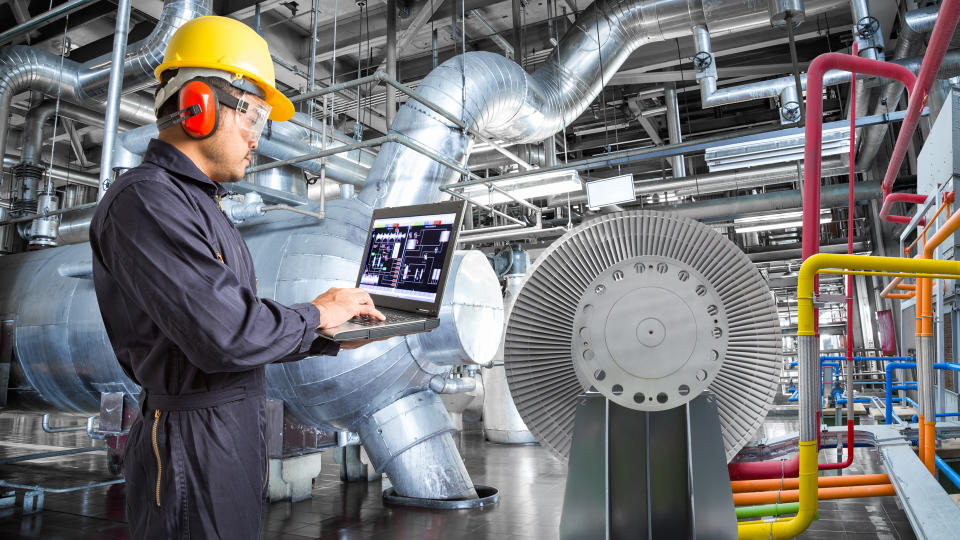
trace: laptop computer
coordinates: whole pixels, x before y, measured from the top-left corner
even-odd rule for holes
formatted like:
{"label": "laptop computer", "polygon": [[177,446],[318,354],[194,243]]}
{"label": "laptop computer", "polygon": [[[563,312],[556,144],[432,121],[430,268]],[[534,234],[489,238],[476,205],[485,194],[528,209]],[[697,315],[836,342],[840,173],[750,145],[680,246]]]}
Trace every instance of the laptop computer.
{"label": "laptop computer", "polygon": [[337,327],[319,331],[322,336],[337,342],[379,338],[428,331],[440,326],[438,316],[466,204],[460,200],[430,204],[378,209],[374,211],[356,286],[369,293],[376,306],[386,317],[385,321],[357,317]]}

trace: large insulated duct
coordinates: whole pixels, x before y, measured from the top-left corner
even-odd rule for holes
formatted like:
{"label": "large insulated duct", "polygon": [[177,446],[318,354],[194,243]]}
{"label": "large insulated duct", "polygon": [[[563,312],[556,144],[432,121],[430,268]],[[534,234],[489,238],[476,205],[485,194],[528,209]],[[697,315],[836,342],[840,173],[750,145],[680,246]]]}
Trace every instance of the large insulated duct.
{"label": "large insulated duct", "polygon": [[[106,110],[105,94],[109,77],[111,53],[81,64],[33,47],[17,45],[0,48],[0,150],[5,149],[9,124],[10,106],[15,95],[28,90],[40,91],[50,95],[60,95],[62,99],[98,110]],[[211,0],[166,0],[157,25],[148,38],[127,47],[124,68],[124,90],[128,91],[140,89],[154,82],[153,70],[161,62],[166,44],[179,26],[191,19],[211,13]],[[119,118],[139,124],[146,124],[155,121],[152,101],[128,94],[120,101]]]}
{"label": "large insulated duct", "polygon": [[[484,52],[469,52],[446,61],[430,73],[416,89],[419,95],[437,104],[487,137],[510,144],[540,141],[554,134],[581,115],[635,49],[647,43],[691,35],[694,25],[705,25],[714,36],[770,26],[767,0],[599,0],[585,10],[542,66],[533,75],[501,55]],[[454,180],[458,174],[399,143],[384,144],[360,197],[363,201],[375,206],[408,204],[438,197],[438,186]],[[472,139],[451,123],[411,100],[399,112],[389,132],[405,135],[417,142],[461,164],[465,163]],[[810,15],[848,4],[835,0],[815,0],[806,3],[806,12]]]}

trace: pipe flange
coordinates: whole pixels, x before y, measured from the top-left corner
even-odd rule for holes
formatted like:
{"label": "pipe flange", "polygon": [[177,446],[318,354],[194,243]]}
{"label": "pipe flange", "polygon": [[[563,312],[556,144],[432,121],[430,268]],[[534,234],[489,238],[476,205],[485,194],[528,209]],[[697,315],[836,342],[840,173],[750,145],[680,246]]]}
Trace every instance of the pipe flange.
{"label": "pipe flange", "polygon": [[575,372],[584,388],[592,387],[619,405],[636,410],[649,411],[666,410],[687,403],[706,389],[720,371],[727,348],[727,320],[721,297],[708,280],[692,267],[672,259],[644,256],[626,260],[601,272],[587,288],[580,300],[573,323],[572,355]]}
{"label": "pipe flange", "polygon": [[435,509],[470,509],[493,505],[499,503],[499,493],[496,488],[480,485],[474,485],[478,499],[470,499],[448,500],[408,497],[397,495],[393,487],[388,488],[382,492],[383,501],[388,504],[406,506]]}

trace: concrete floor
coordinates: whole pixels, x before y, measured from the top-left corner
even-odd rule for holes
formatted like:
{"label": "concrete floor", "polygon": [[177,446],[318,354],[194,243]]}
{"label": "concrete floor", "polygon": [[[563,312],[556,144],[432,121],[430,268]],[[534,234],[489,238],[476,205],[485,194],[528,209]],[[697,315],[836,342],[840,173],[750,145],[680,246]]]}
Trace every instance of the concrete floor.
{"label": "concrete floor", "polygon": [[[441,511],[387,506],[380,500],[381,483],[344,484],[339,481],[339,467],[326,452],[323,471],[316,480],[312,500],[295,503],[275,503],[265,507],[263,533],[265,539],[333,538],[342,540],[357,539],[557,539],[567,468],[540,446],[503,446],[485,442],[478,431],[459,435],[458,443],[474,482],[499,488],[502,502],[494,506],[477,510]],[[72,539],[77,538],[128,539],[124,513],[124,487],[117,485],[76,493],[47,496],[43,513],[24,516],[19,508],[0,509],[0,538]],[[819,518],[800,539],[910,539],[915,538],[894,497],[840,501],[822,501],[819,506]],[[0,479],[21,483],[38,483],[48,487],[66,487],[109,480],[104,451],[0,466]],[[0,416],[0,457],[92,445],[83,433],[45,434],[40,429],[40,414],[3,412]],[[859,448],[851,473],[880,471],[875,452]],[[769,437],[793,429],[793,419],[771,416],[764,430]],[[822,461],[836,456],[833,449],[822,452]]]}

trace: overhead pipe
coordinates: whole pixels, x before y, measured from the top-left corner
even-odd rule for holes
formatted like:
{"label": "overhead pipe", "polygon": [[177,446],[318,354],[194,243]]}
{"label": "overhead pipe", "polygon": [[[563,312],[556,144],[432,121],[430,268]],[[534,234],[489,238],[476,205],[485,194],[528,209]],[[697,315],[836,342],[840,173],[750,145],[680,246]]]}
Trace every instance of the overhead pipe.
{"label": "overhead pipe", "polygon": [[[897,44],[892,55],[892,61],[907,58],[919,52],[923,44],[923,38],[934,26],[939,7],[933,6],[907,12],[903,17]],[[862,169],[868,168],[873,162],[886,134],[888,129],[886,125],[865,127],[860,145],[860,153],[857,166]],[[894,82],[888,82],[884,86],[880,97],[872,109],[872,114],[880,114],[891,111],[896,110],[903,94],[904,87]]]}
{"label": "overhead pipe", "polygon": [[[9,125],[10,107],[14,96],[28,90],[40,91],[50,95],[59,95],[64,100],[90,107],[96,110],[106,111],[106,92],[109,80],[112,52],[82,64],[33,47],[17,45],[0,48],[0,150],[5,150]],[[161,62],[166,44],[179,26],[193,18],[211,13],[211,0],[166,0],[157,25],[147,38],[126,48],[124,64],[124,79],[127,91],[137,90],[155,83],[153,69]],[[119,117],[141,125],[155,121],[152,100],[129,94],[120,99]]]}
{"label": "overhead pipe", "polygon": [[[39,165],[44,165],[41,161],[41,153],[44,142],[53,138],[44,136],[44,127],[52,118],[56,114],[60,116],[80,121],[88,125],[103,126],[104,122],[104,117],[84,107],[72,103],[62,102],[58,103],[54,100],[46,100],[28,112],[24,124],[24,135],[20,162]],[[127,122],[121,122],[120,125],[124,130],[131,129],[135,126]]]}
{"label": "overhead pipe", "polygon": [[[553,135],[582,114],[633,51],[645,44],[689,35],[694,25],[704,25],[717,35],[769,27],[768,11],[752,9],[756,2],[722,0],[599,0],[584,10],[544,64],[530,75],[517,64],[497,54],[482,52],[469,52],[449,60],[432,71],[417,88],[417,93],[427,100],[440,105],[451,114],[486,137],[509,144],[537,142]],[[438,192],[438,187],[457,179],[457,174],[410,149],[397,144],[384,144],[359,198],[374,207],[409,204],[416,200],[437,200],[447,195]],[[435,149],[451,161],[464,163],[473,139],[454,124],[408,101],[400,110],[390,130],[407,136],[426,147]],[[812,0],[805,6],[811,16],[845,4],[834,0]]]}
{"label": "overhead pipe", "polygon": [[960,17],[960,0],[944,0],[938,13],[923,62],[914,84],[910,89],[910,96],[918,99],[910,99],[906,116],[899,132],[883,182],[884,203],[880,213],[881,218],[886,219],[894,201],[888,202],[901,165],[918,124],[921,111],[946,53]]}
{"label": "overhead pipe", "polygon": [[55,21],[75,11],[94,3],[97,0],[71,0],[60,5],[53,7],[48,11],[38,15],[20,24],[6,30],[0,33],[0,44],[4,43],[32,30]]}
{"label": "overhead pipe", "polygon": [[[656,206],[651,208],[672,212],[684,217],[699,219],[727,217],[759,212],[801,208],[804,204],[804,193],[799,190],[786,190],[746,196],[714,199],[675,206]],[[823,206],[828,207],[838,207],[846,203],[848,187],[846,184],[830,185],[823,189]],[[868,200],[880,198],[879,182],[860,182],[855,185],[855,196],[857,200]],[[815,226],[819,230],[819,220]]]}
{"label": "overhead pipe", "polygon": [[[817,253],[820,239],[819,215],[821,206],[820,195],[822,127],[822,92],[824,84],[824,74],[832,70],[852,71],[900,81],[908,88],[912,89],[917,78],[906,68],[895,64],[837,53],[826,53],[815,58],[807,72],[808,88],[813,90],[806,93],[805,159],[804,177],[803,254],[805,259]],[[918,104],[922,100],[915,100]]]}

